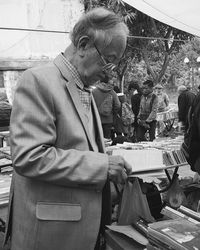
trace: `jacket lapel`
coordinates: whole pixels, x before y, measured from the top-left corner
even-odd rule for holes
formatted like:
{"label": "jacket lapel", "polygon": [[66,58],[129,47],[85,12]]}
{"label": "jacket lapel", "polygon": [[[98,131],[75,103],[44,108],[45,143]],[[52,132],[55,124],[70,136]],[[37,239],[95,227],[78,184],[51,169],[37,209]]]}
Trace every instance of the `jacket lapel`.
{"label": "jacket lapel", "polygon": [[[71,76],[71,75],[63,61],[60,54],[55,58],[54,63],[58,68],[63,76],[66,80],[66,87],[71,97],[72,101],[79,116],[83,126],[89,142],[90,147],[91,147],[93,151],[94,149],[92,141],[91,136],[88,129],[88,120],[87,115],[82,104],[81,103],[78,91],[76,85],[76,84]],[[92,105],[94,106],[93,103]],[[98,129],[99,131],[99,126]],[[95,115],[96,117],[96,114]],[[97,123],[98,125],[98,122]]]}
{"label": "jacket lapel", "polygon": [[98,133],[96,137],[96,139],[100,152],[104,152],[105,154],[105,148],[103,132],[100,118],[98,110],[94,99],[92,95],[92,104],[91,102],[92,106],[94,115],[94,118],[96,123],[97,129],[97,133]]}
{"label": "jacket lapel", "polygon": [[78,112],[80,118],[82,123],[87,136],[90,143],[90,145],[94,151],[94,148],[92,146],[92,142],[90,134],[88,128],[88,120],[87,115],[82,104],[81,103],[78,91],[77,92],[77,88],[74,82],[69,82],[65,84],[68,90],[75,107],[77,112]]}

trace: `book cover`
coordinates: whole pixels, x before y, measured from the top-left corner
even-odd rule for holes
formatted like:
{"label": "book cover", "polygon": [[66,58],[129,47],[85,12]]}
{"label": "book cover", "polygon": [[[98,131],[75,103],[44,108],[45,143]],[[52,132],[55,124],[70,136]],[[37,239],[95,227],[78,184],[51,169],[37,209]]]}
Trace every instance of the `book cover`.
{"label": "book cover", "polygon": [[149,239],[153,239],[155,241],[160,242],[160,245],[164,244],[172,248],[172,249],[181,250],[190,250],[199,249],[200,245],[200,226],[189,221],[185,219],[175,219],[173,220],[168,220],[156,222],[149,224],[148,231],[148,235]]}
{"label": "book cover", "polygon": [[200,213],[194,211],[186,207],[181,205],[178,209],[179,212],[181,212],[187,216],[188,216],[196,220],[200,223]]}

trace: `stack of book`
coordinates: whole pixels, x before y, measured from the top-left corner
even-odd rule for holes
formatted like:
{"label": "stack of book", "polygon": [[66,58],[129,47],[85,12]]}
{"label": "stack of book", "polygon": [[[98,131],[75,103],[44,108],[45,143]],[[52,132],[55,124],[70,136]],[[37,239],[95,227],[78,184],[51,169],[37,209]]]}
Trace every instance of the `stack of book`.
{"label": "stack of book", "polygon": [[198,212],[196,212],[186,207],[181,205],[178,209],[179,212],[184,214],[184,215],[189,217],[192,218],[200,223],[200,213]]}
{"label": "stack of book", "polygon": [[6,158],[11,159],[11,154],[10,147],[8,146],[6,147],[0,147],[0,153],[4,155]]}
{"label": "stack of book", "polygon": [[8,172],[12,172],[13,168],[12,167],[12,162],[11,157],[10,148],[9,146],[7,147],[1,147],[0,150],[0,172],[3,173]]}
{"label": "stack of book", "polygon": [[186,207],[181,205],[177,210],[170,207],[169,206],[165,206],[162,210],[161,212],[166,218],[171,219],[179,219],[183,218],[188,220],[189,221],[194,223],[195,224],[200,224],[200,214]]}
{"label": "stack of book", "polygon": [[1,173],[5,173],[9,172],[8,173],[13,171],[12,162],[10,159],[5,158],[1,158],[0,161],[0,171]]}
{"label": "stack of book", "polygon": [[7,204],[9,200],[9,195],[11,180],[11,175],[0,175],[0,206],[3,205]]}
{"label": "stack of book", "polygon": [[195,250],[200,249],[200,214],[189,209],[183,206],[182,206],[177,210],[167,206],[160,212],[168,219],[148,224],[148,235],[149,245],[154,247],[158,249],[170,249],[179,250],[191,249]]}
{"label": "stack of book", "polygon": [[187,164],[187,161],[182,151],[179,148],[179,150],[163,151],[163,161],[166,166],[172,166],[176,165]]}
{"label": "stack of book", "polygon": [[156,222],[149,224],[148,231],[148,238],[150,245],[157,247],[159,249],[164,249],[185,250],[195,250],[199,249],[200,245],[200,225],[191,222],[186,219],[182,218],[183,219],[177,219],[161,221]]}
{"label": "stack of book", "polygon": [[183,136],[177,136],[177,137],[173,139],[171,138],[158,138],[152,142],[150,141],[145,141],[136,143],[126,142],[122,143],[124,144],[118,144],[114,146],[111,146],[108,148],[113,149],[117,148],[132,149],[138,149],[155,148],[165,150],[169,150],[180,149],[180,147],[183,141]]}

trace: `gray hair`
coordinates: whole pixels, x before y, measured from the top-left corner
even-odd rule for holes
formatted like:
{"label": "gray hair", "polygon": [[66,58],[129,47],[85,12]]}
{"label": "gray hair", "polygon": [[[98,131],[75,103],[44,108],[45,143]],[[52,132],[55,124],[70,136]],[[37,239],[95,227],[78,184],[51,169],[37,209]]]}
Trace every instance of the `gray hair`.
{"label": "gray hair", "polygon": [[177,90],[178,94],[180,94],[184,91],[187,90],[186,86],[184,85],[180,85]]}
{"label": "gray hair", "polygon": [[80,38],[84,36],[87,36],[92,40],[90,41],[94,42],[99,39],[97,38],[103,37],[104,39],[104,43],[105,47],[109,45],[112,40],[114,34],[121,34],[127,36],[129,32],[128,29],[127,25],[123,22],[121,18],[115,14],[115,13],[103,8],[96,8],[92,10],[83,15],[80,19],[75,25],[71,33],[71,40],[75,47],[77,47]]}

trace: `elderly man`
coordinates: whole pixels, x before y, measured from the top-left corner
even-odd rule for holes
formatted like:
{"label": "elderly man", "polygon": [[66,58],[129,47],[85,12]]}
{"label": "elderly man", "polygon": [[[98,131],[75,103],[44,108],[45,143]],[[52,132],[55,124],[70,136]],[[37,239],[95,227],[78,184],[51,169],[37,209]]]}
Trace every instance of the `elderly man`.
{"label": "elderly man", "polygon": [[125,160],[118,156],[108,156],[105,152],[101,124],[96,105],[88,87],[98,80],[102,80],[110,69],[119,62],[125,50],[128,32],[126,25],[112,12],[100,8],[92,10],[83,16],[75,26],[71,34],[71,43],[64,52],[57,56],[53,62],[43,67],[35,68],[26,71],[23,75],[16,91],[11,118],[11,147],[14,170],[10,197],[9,216],[6,239],[11,235],[11,250],[68,250],[99,249],[98,240],[102,232],[104,225],[110,221],[110,196],[109,181],[123,183],[130,172],[131,168]]}

